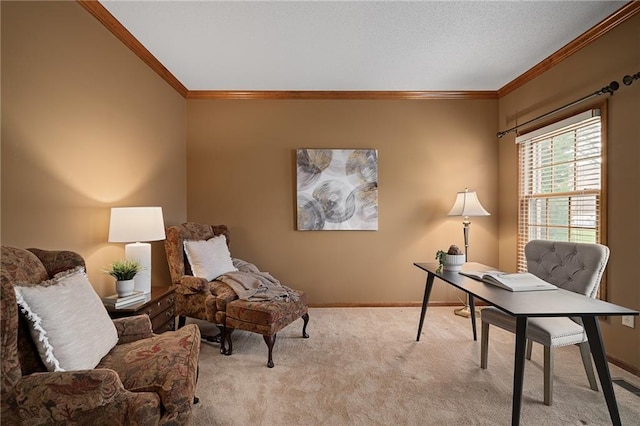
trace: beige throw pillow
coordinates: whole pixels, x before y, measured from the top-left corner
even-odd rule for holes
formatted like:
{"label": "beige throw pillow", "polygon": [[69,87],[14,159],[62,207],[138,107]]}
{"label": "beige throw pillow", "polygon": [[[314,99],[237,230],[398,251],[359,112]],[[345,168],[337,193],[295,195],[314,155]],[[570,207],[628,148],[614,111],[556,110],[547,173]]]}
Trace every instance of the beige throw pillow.
{"label": "beige throw pillow", "polygon": [[198,277],[202,277],[210,281],[228,272],[237,271],[233,264],[226,240],[225,235],[219,235],[205,241],[201,240],[184,240],[184,249],[191,267],[194,276]]}
{"label": "beige throw pillow", "polygon": [[93,369],[100,361],[116,344],[118,340],[117,331],[105,308],[90,283],[82,267],[71,272],[63,272],[52,279],[35,286],[14,286],[18,304],[28,320],[31,334],[43,362],[49,371],[65,371]]}

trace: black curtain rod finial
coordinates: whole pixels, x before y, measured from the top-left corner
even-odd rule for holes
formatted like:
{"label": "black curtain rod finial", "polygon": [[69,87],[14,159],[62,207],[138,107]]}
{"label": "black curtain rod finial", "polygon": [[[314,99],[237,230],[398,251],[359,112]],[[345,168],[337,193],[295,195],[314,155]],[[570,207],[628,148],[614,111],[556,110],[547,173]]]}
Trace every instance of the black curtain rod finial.
{"label": "black curtain rod finial", "polygon": [[608,93],[612,95],[614,94],[614,92],[618,90],[620,86],[618,82],[616,81],[612,81],[609,85],[604,87],[598,91],[593,94],[598,95]]}
{"label": "black curtain rod finial", "polygon": [[628,86],[632,84],[634,80],[639,79],[640,79],[640,72],[637,73],[633,75],[625,75],[623,78],[623,83]]}

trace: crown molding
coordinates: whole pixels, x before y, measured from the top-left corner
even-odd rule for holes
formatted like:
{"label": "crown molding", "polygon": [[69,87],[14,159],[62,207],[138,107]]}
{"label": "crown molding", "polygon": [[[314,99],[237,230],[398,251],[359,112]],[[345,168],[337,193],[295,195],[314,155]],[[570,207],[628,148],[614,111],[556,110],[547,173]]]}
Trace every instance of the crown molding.
{"label": "crown molding", "polygon": [[79,4],[100,22],[114,35],[154,71],[182,96],[186,97],[188,89],[147,50],[118,20],[105,8],[96,0],[76,0]]}
{"label": "crown molding", "polygon": [[640,12],[640,1],[633,0],[628,3],[584,33],[527,71],[498,90],[498,98],[501,98],[542,74],[569,57],[584,47],[595,41],[619,25]]}
{"label": "crown molding", "polygon": [[224,99],[283,100],[287,99],[310,100],[419,100],[434,99],[463,100],[498,99],[510,93],[540,75],[640,12],[640,1],[633,0],[575,39],[524,73],[496,91],[223,91],[189,90],[170,72],[104,7],[96,0],[75,0],[79,4],[100,22],[182,96],[187,99]]}
{"label": "crown molding", "polygon": [[406,100],[445,99],[449,100],[472,99],[497,99],[497,91],[188,91],[186,98],[203,100],[207,99],[230,100],[342,100]]}

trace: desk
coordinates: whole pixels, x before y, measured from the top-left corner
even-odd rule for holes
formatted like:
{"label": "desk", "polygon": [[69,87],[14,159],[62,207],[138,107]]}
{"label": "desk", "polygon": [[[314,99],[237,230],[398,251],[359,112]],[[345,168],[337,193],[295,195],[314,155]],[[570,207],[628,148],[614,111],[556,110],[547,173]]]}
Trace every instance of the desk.
{"label": "desk", "polygon": [[[613,425],[622,425],[612,384],[604,346],[602,339],[597,316],[639,315],[640,312],[564,290],[523,292],[511,292],[467,277],[455,272],[445,271],[437,273],[438,263],[414,263],[414,265],[427,273],[427,277],[417,338],[419,340],[433,283],[436,277],[468,294],[471,302],[475,297],[511,315],[516,317],[515,355],[512,406],[512,425],[519,425],[524,373],[527,320],[531,317],[581,317],[587,334],[591,351],[612,421]],[[476,263],[467,263],[462,269],[482,271],[494,268]],[[470,302],[474,332],[475,339],[475,317],[472,303]]]}

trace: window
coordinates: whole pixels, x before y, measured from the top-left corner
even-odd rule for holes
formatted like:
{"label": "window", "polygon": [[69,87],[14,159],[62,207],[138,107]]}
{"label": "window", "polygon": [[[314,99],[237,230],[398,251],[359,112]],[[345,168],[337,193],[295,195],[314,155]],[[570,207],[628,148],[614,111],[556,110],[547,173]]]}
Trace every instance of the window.
{"label": "window", "polygon": [[526,271],[524,247],[528,241],[535,239],[596,243],[605,243],[603,224],[606,197],[604,193],[605,142],[599,109],[592,109],[515,138],[519,148],[519,207],[517,252],[518,271]]}

